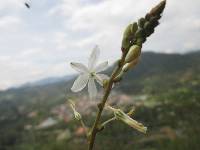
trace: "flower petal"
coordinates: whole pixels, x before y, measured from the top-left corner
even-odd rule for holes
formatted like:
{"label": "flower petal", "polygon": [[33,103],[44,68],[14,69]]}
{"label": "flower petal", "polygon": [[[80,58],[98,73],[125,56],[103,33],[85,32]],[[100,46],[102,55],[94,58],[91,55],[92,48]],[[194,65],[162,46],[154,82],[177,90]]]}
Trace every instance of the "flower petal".
{"label": "flower petal", "polygon": [[97,89],[95,83],[94,78],[89,78],[88,86],[88,90],[90,99],[92,99],[96,97],[97,93]]}
{"label": "flower petal", "polygon": [[100,53],[99,47],[97,46],[96,45],[93,49],[92,53],[91,54],[88,62],[88,66],[89,70],[92,70],[95,66],[98,60]]}
{"label": "flower petal", "polygon": [[85,74],[87,73],[79,75],[77,79],[75,80],[73,85],[71,89],[73,92],[78,92],[82,90],[87,84],[89,79],[89,74]]}
{"label": "flower petal", "polygon": [[104,62],[98,65],[95,69],[95,71],[96,73],[106,70],[108,66],[108,61],[107,61],[105,62]]}
{"label": "flower petal", "polygon": [[84,65],[80,63],[71,62],[70,64],[72,68],[81,73],[85,73],[88,72],[88,68]]}
{"label": "flower petal", "polygon": [[110,77],[108,75],[102,74],[96,74],[95,77],[96,81],[102,86],[103,86],[103,80],[109,80]]}

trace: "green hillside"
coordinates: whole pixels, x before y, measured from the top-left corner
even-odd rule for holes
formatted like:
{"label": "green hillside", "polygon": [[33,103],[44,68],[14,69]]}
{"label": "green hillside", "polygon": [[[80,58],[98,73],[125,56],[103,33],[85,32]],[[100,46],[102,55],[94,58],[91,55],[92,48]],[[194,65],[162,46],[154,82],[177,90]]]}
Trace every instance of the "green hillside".
{"label": "green hillside", "polygon": [[[123,97],[128,97],[136,107],[136,112],[134,117],[148,126],[149,131],[147,135],[143,135],[118,122],[111,124],[97,139],[96,150],[130,150],[134,149],[149,150],[187,150],[191,149],[196,150],[200,150],[200,145],[198,141],[200,138],[199,118],[200,114],[200,51],[191,53],[185,54],[164,54],[148,52],[143,53],[139,65],[133,70],[129,72],[119,85],[115,85],[115,92],[114,96],[118,99],[123,102]],[[67,120],[58,119],[58,115],[52,112],[59,106],[63,106],[66,101],[67,97],[79,96],[76,101],[88,102],[85,96],[86,90],[77,95],[72,93],[70,90],[73,80],[68,81],[64,80],[59,80],[53,83],[30,86],[24,86],[0,92],[0,150],[78,150],[86,150],[84,136],[78,134],[77,128],[80,127],[78,123],[70,118],[70,110],[66,109]],[[43,129],[36,129],[37,126],[48,117],[52,117],[59,121],[56,125]],[[89,118],[86,112],[83,117],[90,122],[94,118]],[[57,138],[66,130],[65,138]],[[130,108],[130,102],[124,103],[125,108]],[[87,111],[91,112],[94,110],[92,104]],[[120,105],[120,102],[114,105]],[[110,72],[111,68],[107,71]],[[106,114],[104,117],[108,117]]]}

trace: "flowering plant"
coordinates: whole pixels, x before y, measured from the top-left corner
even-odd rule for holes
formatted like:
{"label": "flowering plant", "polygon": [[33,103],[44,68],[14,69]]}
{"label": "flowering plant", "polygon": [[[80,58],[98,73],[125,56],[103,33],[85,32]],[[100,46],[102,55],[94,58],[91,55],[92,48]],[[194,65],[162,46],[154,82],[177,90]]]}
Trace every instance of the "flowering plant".
{"label": "flowering plant", "polygon": [[[104,94],[102,100],[98,105],[98,111],[93,126],[90,128],[86,127],[82,119],[81,114],[76,111],[74,102],[70,101],[70,105],[74,113],[74,117],[81,122],[85,130],[89,145],[87,150],[92,150],[94,146],[96,134],[102,131],[105,125],[112,121],[117,120],[121,121],[133,128],[143,133],[146,133],[147,129],[144,125],[129,117],[133,114],[134,110],[131,110],[128,114],[124,113],[121,109],[114,108],[107,103],[108,97],[112,89],[114,83],[120,82],[125,73],[136,66],[139,60],[143,43],[144,43],[149,36],[154,33],[155,28],[159,25],[159,20],[164,9],[166,4],[166,0],[163,0],[148,13],[146,15],[144,18],[140,18],[138,21],[128,25],[125,30],[123,35],[121,48],[122,52],[121,58],[119,59],[116,67],[113,71],[110,77],[104,74],[99,73],[105,70],[108,65],[107,61],[97,65],[97,61],[100,53],[99,48],[96,46],[93,50],[88,63],[88,67],[80,63],[76,63],[72,62],[71,65],[74,69],[80,73],[79,77],[75,81],[71,89],[74,92],[78,92],[82,90],[88,83],[88,90],[90,99],[94,99],[97,94],[97,89],[95,84],[95,80],[102,86],[104,90]],[[113,112],[113,117],[110,119],[102,123],[101,118],[104,108],[107,108]]]}

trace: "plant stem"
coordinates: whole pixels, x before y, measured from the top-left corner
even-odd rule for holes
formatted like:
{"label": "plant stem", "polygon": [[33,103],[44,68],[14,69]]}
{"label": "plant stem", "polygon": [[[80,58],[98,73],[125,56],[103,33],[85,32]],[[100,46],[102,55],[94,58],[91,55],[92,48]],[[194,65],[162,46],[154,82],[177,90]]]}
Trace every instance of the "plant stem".
{"label": "plant stem", "polygon": [[104,95],[102,100],[98,107],[99,109],[97,113],[97,115],[95,121],[91,130],[91,132],[89,140],[89,145],[88,150],[92,150],[93,149],[96,136],[96,135],[99,131],[98,128],[102,113],[104,108],[109,95],[110,95],[110,94],[112,87],[112,86],[114,82],[114,78],[118,75],[122,68],[125,60],[126,53],[123,53],[120,61],[116,68],[113,72],[109,81],[108,80],[108,85],[106,87]]}
{"label": "plant stem", "polygon": [[107,124],[117,119],[115,118],[117,117],[113,117],[109,119],[101,124],[102,128],[103,127]]}

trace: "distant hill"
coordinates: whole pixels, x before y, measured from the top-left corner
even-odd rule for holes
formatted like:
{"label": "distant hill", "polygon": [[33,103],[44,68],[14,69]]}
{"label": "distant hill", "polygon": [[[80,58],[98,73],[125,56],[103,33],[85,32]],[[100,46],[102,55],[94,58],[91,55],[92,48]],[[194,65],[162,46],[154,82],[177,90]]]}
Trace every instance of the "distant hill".
{"label": "distant hill", "polygon": [[22,85],[19,87],[31,87],[40,86],[52,84],[60,82],[67,81],[71,80],[74,76],[75,75],[67,75],[69,76],[55,77],[50,77],[46,78],[33,82],[29,82]]}
{"label": "distant hill", "polygon": [[140,91],[145,90],[149,87],[157,87],[154,89],[158,91],[162,90],[166,90],[166,88],[173,88],[175,84],[177,84],[181,82],[187,78],[190,80],[190,78],[199,78],[200,68],[200,51],[196,51],[198,52],[194,52],[185,54],[166,54],[149,52],[143,53],[139,63],[136,67],[136,68],[129,72],[120,86],[119,89],[130,93],[138,92],[142,92]]}
{"label": "distant hill", "polygon": [[[190,53],[184,54],[166,54],[150,52],[143,52],[140,61],[136,68],[127,73],[124,78],[120,85],[121,86],[116,86],[116,90],[117,90],[133,94],[136,93],[147,92],[153,92],[147,88],[152,88],[159,91],[169,87],[170,86],[174,86],[179,80],[183,80],[187,77],[198,78],[200,71],[200,51]],[[36,99],[55,99],[64,98],[68,94],[73,94],[70,90],[71,86],[73,83],[75,76],[68,76],[70,77],[50,78],[46,79],[17,88],[7,90],[3,92],[0,92],[0,101],[8,99],[12,99],[15,100],[20,99],[21,101],[26,97],[30,97]],[[111,72],[112,67],[106,72]],[[162,88],[159,87],[162,86]]]}

